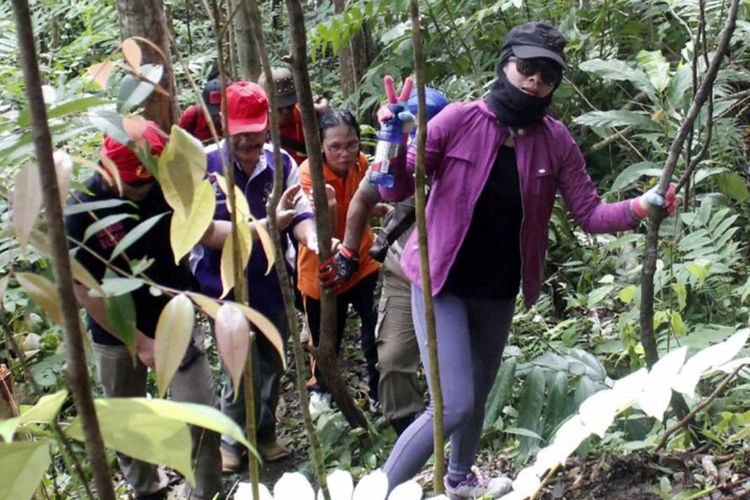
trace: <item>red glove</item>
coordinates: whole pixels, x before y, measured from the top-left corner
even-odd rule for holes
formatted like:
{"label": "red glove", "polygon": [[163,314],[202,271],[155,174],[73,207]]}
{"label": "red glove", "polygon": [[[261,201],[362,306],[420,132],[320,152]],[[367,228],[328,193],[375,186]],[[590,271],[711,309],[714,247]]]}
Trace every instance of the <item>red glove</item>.
{"label": "red glove", "polygon": [[632,211],[638,218],[643,219],[649,216],[650,211],[650,207],[654,206],[663,208],[669,216],[673,216],[676,212],[679,202],[676,193],[676,185],[672,183],[669,186],[664,197],[657,192],[658,187],[655,187],[639,197],[632,199],[630,207]]}
{"label": "red glove", "polygon": [[336,288],[340,286],[355,273],[358,268],[359,262],[359,256],[357,252],[348,248],[342,244],[338,247],[337,251],[322,264],[319,266],[319,276],[322,286],[326,288]]}

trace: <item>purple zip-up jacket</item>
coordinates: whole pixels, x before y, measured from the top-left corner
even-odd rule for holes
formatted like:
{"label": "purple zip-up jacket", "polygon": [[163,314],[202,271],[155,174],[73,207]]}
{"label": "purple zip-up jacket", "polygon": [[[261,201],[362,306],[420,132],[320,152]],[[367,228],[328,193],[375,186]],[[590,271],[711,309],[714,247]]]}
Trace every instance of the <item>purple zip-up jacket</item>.
{"label": "purple zip-up jacket", "polygon": [[[526,307],[531,306],[539,297],[543,281],[543,269],[548,239],[548,228],[556,192],[560,191],[575,219],[588,233],[612,232],[635,228],[639,223],[630,213],[628,200],[615,203],[602,203],[586,170],[585,161],[578,147],[565,125],[546,115],[540,124],[520,131],[515,138],[515,148],[522,200],[523,216],[520,239],[522,290]],[[425,168],[432,185],[426,209],[426,218],[432,294],[437,295],[442,289],[468,230],[475,205],[486,182],[500,146],[509,134],[509,128],[500,124],[484,100],[451,104],[429,122],[426,144]],[[395,184],[393,188],[380,188],[380,195],[387,201],[401,201],[414,192],[413,174],[415,169],[416,148],[413,144],[409,149],[405,160],[394,162]],[[418,240],[416,230],[406,244],[401,261],[403,271],[411,282],[421,287]]]}

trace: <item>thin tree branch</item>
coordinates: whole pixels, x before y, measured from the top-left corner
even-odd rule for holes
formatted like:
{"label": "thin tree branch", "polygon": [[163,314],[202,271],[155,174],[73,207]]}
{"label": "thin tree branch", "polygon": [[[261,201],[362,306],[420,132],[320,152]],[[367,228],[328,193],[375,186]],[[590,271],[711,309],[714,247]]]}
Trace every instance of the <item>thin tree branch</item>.
{"label": "thin tree branch", "polygon": [[116,500],[105,453],[104,444],[97,419],[89,381],[78,307],[74,294],[73,281],[65,233],[61,199],[52,152],[52,143],[43,96],[30,11],[27,0],[13,0],[13,10],[16,23],[16,33],[19,46],[29,108],[31,131],[33,136],[41,183],[57,291],[66,341],[67,362],[63,371],[82,424],[84,443],[90,462],[98,496],[104,500]]}
{"label": "thin tree branch", "polygon": [[732,380],[745,365],[740,365],[730,374],[725,377],[721,383],[709,396],[696,406],[683,418],[677,423],[665,432],[661,439],[654,449],[652,453],[658,453],[666,444],[669,437],[680,429],[690,424],[696,414],[707,406],[720,395]]}
{"label": "thin tree branch", "polygon": [[427,126],[426,98],[424,85],[425,79],[424,59],[423,55],[418,0],[411,0],[412,36],[418,95],[418,117],[415,192],[416,220],[420,253],[420,273],[422,285],[422,293],[425,310],[425,321],[430,369],[429,374],[434,414],[433,418],[434,464],[433,490],[438,495],[444,492],[443,479],[445,472],[443,413],[443,398],[440,377],[436,329],[432,296],[432,287],[429,261],[425,211],[426,196],[425,149]]}

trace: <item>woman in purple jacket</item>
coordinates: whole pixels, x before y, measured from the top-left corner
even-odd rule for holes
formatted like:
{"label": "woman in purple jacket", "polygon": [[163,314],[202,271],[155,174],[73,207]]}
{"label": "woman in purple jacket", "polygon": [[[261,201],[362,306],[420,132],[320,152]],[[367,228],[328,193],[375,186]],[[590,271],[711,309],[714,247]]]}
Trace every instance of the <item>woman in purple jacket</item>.
{"label": "woman in purple jacket", "polygon": [[[610,232],[632,229],[649,213],[650,206],[662,206],[672,214],[676,206],[673,186],[664,198],[653,191],[634,199],[613,203],[602,203],[585,168],[584,158],[566,126],[546,114],[554,90],[559,86],[565,65],[563,36],[549,24],[531,21],[509,32],[499,60],[496,80],[485,100],[449,105],[429,123],[425,163],[432,185],[426,212],[432,291],[437,329],[439,367],[444,403],[444,430],[452,445],[445,483],[447,492],[452,498],[471,498],[508,489],[511,481],[505,477],[483,482],[471,469],[478,448],[487,394],[495,378],[511,324],[517,294],[521,288],[526,306],[531,306],[540,295],[549,221],[558,189],[577,222],[589,233]],[[416,475],[433,452],[433,411],[431,405],[399,438],[384,468],[392,488]],[[416,231],[406,244],[400,264],[412,284],[412,310],[422,361],[429,368]],[[416,148],[410,147],[405,166],[395,166],[396,185],[390,189],[380,188],[384,200],[399,201],[412,192]]]}

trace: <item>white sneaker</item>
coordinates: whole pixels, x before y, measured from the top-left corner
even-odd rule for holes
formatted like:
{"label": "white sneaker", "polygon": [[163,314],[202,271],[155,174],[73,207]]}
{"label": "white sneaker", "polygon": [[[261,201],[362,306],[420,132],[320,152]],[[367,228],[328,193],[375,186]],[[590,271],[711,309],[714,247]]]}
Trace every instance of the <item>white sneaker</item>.
{"label": "white sneaker", "polygon": [[477,469],[473,468],[472,472],[468,473],[462,481],[456,484],[446,476],[444,477],[445,492],[449,499],[453,500],[476,499],[481,498],[487,495],[493,498],[497,498],[511,491],[512,487],[512,480],[506,477],[500,477],[490,478],[484,477]]}
{"label": "white sneaker", "polygon": [[382,409],[381,405],[378,400],[369,399],[369,409],[371,413],[376,414],[380,414]]}
{"label": "white sneaker", "polygon": [[309,409],[310,413],[313,418],[317,417],[321,413],[331,410],[331,397],[330,393],[324,393],[317,391],[311,391],[309,394]]}

